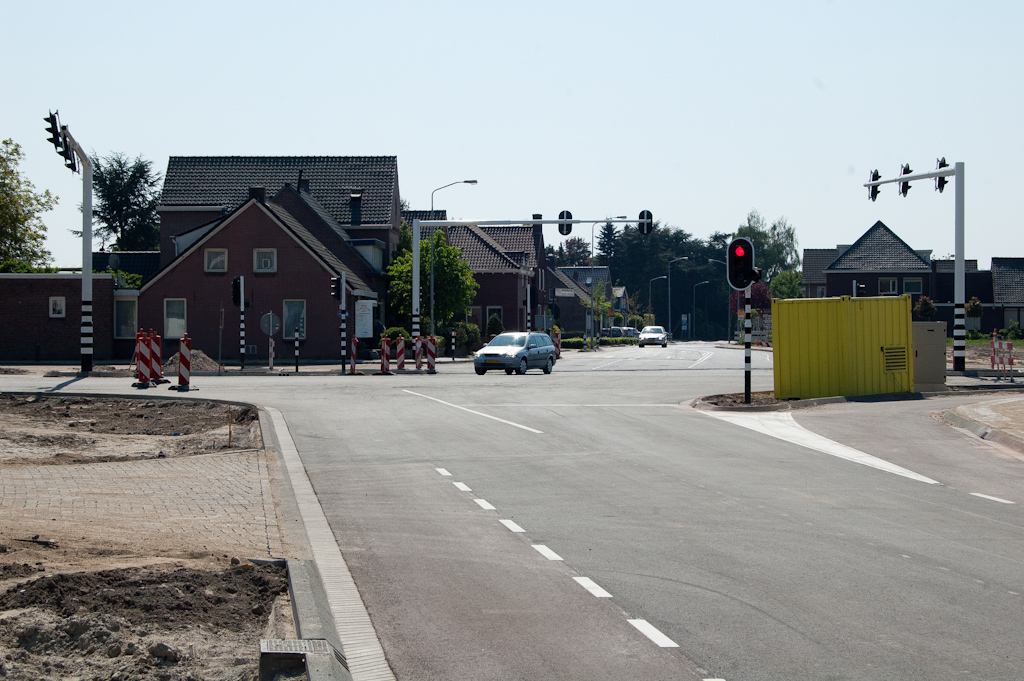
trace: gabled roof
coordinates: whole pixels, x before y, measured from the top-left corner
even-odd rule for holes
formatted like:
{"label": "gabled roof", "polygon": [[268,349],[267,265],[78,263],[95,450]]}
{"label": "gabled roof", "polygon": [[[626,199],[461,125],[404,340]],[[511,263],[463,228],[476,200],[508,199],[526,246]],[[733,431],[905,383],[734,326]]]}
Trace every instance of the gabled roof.
{"label": "gabled roof", "polygon": [[824,285],[826,282],[824,271],[840,254],[840,249],[834,248],[828,249],[803,249],[802,274],[801,280],[804,285]]}
{"label": "gabled roof", "polygon": [[849,271],[863,272],[868,271],[895,272],[914,271],[930,271],[931,265],[911,248],[882,222],[878,221],[849,248],[837,258],[826,268],[826,272]]}
{"label": "gabled roof", "polygon": [[572,280],[577,282],[588,290],[591,286],[586,283],[588,278],[592,278],[592,284],[599,284],[599,282],[610,282],[610,268],[607,266],[564,266],[556,269],[566,274]]}
{"label": "gabled roof", "polygon": [[448,237],[450,245],[460,249],[463,258],[474,272],[518,272],[524,269],[520,253],[507,253],[503,245],[491,237],[490,233],[483,228],[475,225],[458,225],[449,228]]}
{"label": "gabled roof", "polygon": [[353,289],[360,289],[369,291],[370,287],[354,272],[322,243],[311,234],[309,230],[305,227],[281,206],[269,201],[266,206],[270,212],[289,228],[297,238],[333,269],[336,274],[346,273],[346,283]]}
{"label": "gabled roof", "polygon": [[238,156],[224,157],[170,156],[161,198],[161,206],[199,206],[237,208],[249,199],[249,187],[265,187],[268,196],[275,194],[288,182],[297,185],[300,173],[304,183],[308,180],[310,192],[340,225],[351,225],[353,216],[353,194],[359,194],[357,213],[361,226],[391,225],[397,189],[397,158],[393,156],[363,157],[322,156],[290,157]]}
{"label": "gabled roof", "polygon": [[[110,269],[114,269],[128,273],[141,275],[143,285],[159,271],[160,251],[119,251],[105,252],[92,252],[92,270],[101,272]],[[117,268],[111,268],[111,257],[117,255]]]}
{"label": "gabled roof", "polygon": [[991,262],[991,269],[993,285],[994,300],[996,304],[1024,305],[1024,258],[1000,258],[992,257]]}
{"label": "gabled roof", "polygon": [[513,225],[509,226],[483,226],[479,228],[503,249],[506,255],[526,268],[535,268],[537,264],[537,256],[535,249],[534,231],[532,225]]}
{"label": "gabled roof", "polygon": [[585,307],[591,305],[591,297],[587,290],[571,279],[568,275],[556,268],[547,267],[548,271],[558,283],[558,287],[563,288],[567,288],[573,291]]}
{"label": "gabled roof", "polygon": [[447,219],[446,213],[446,209],[438,209],[434,210],[401,210],[401,220],[408,223],[411,226],[414,219],[425,220],[436,220],[443,221]]}

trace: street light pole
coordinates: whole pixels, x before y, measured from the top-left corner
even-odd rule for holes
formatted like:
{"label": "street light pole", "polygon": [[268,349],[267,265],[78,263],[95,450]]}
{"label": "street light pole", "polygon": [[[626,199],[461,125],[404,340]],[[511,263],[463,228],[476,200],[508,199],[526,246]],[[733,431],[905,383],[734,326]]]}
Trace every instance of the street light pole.
{"label": "street light pole", "polygon": [[674,340],[674,329],[672,313],[671,298],[671,267],[673,263],[682,260],[688,260],[688,257],[684,256],[669,261],[668,266],[667,282],[668,294],[668,309],[669,331],[669,336]]}
{"label": "street light pole", "polygon": [[667,275],[661,275],[661,276],[653,278],[649,281],[649,304],[648,306],[651,312],[653,316],[652,292],[653,281],[663,279],[667,279]]}
{"label": "street light pole", "polygon": [[693,330],[695,326],[695,300],[696,288],[701,285],[707,284],[711,283],[707,280],[694,284],[693,291],[693,302],[691,311],[691,315],[693,318],[690,325],[690,334],[691,340],[694,335]]}
{"label": "street light pole", "polygon": [[[430,335],[433,336],[435,331],[434,306],[434,236],[436,232],[432,231],[430,235]],[[465,184],[476,185],[478,180],[464,180],[450,183],[441,187],[436,188],[431,194],[431,206],[430,219],[434,220],[434,193],[442,189],[458,184]],[[418,253],[419,245],[417,242],[414,246]]]}

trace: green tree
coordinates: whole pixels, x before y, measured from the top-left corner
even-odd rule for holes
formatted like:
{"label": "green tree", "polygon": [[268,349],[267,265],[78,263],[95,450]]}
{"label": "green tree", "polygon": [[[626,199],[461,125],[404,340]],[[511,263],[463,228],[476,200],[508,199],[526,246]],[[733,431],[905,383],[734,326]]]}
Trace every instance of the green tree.
{"label": "green tree", "polygon": [[781,272],[772,279],[769,284],[770,291],[773,298],[788,299],[803,297],[802,284],[802,276],[801,272],[793,270]]}
{"label": "green tree", "polygon": [[755,210],[751,210],[747,217],[747,222],[737,229],[736,235],[750,239],[755,251],[755,263],[762,271],[764,281],[769,282],[775,276],[781,272],[795,269],[801,264],[794,227],[789,224],[785,217],[780,217],[768,228],[763,217]]}
{"label": "green tree", "polygon": [[49,251],[44,248],[46,229],[39,215],[52,209],[59,200],[47,190],[40,193],[35,192],[34,185],[20,174],[18,167],[24,156],[20,146],[11,139],[6,139],[0,145],[0,266],[7,271],[15,271],[26,266],[30,268],[44,267],[52,260]]}
{"label": "green tree", "polygon": [[412,231],[408,221],[402,221],[399,232],[399,238],[396,250],[395,257],[396,257],[406,252],[411,252],[412,242]]}
{"label": "green tree", "polygon": [[[448,245],[445,240],[443,231],[439,230],[433,235],[434,251],[435,328],[447,328],[456,315],[463,315],[473,299],[479,286],[459,249]],[[412,255],[411,249],[395,258],[386,271],[391,279],[389,291],[392,302],[392,311],[396,318],[391,322],[393,326],[404,326],[411,329]],[[420,245],[420,310],[429,314],[430,296],[430,239],[422,239]],[[429,327],[429,317],[422,314],[421,329]]]}
{"label": "green tree", "polygon": [[560,249],[560,266],[586,266],[591,264],[590,243],[581,237],[570,237],[563,242],[564,252],[563,256]]}
{"label": "green tree", "polygon": [[983,314],[983,305],[979,299],[974,295],[966,304],[965,309],[965,316],[973,318],[980,318]]}
{"label": "green tree", "polygon": [[97,199],[97,204],[93,211],[95,227],[94,234],[102,244],[112,242],[112,250],[159,250],[159,218],[157,212],[159,198],[160,174],[153,171],[151,162],[140,156],[131,161],[124,153],[116,152],[102,158],[93,155],[93,186]]}
{"label": "green tree", "polygon": [[937,308],[928,296],[922,294],[919,298],[917,303],[913,309],[914,313],[921,319],[931,319],[937,312]]}
{"label": "green tree", "polygon": [[496,312],[489,317],[487,324],[487,331],[488,335],[493,336],[500,334],[504,331],[503,322]]}
{"label": "green tree", "polygon": [[619,239],[619,235],[612,223],[606,223],[599,231],[597,242],[597,262],[601,265],[609,265],[613,259]]}

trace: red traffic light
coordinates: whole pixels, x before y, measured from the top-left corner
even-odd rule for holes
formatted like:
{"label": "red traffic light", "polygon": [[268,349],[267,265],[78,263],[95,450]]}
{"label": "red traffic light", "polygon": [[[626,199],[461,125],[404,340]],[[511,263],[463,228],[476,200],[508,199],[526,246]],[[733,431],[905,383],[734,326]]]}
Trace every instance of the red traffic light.
{"label": "red traffic light", "polygon": [[745,255],[745,251],[743,247],[739,245],[737,245],[734,251],[736,256],[738,257],[742,257]]}

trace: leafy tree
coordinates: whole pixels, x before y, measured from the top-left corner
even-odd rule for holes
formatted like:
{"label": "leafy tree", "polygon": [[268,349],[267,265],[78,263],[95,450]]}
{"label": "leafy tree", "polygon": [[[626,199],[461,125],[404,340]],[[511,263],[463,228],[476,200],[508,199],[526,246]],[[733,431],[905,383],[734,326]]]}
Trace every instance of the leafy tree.
{"label": "leafy tree", "polygon": [[770,227],[766,227],[765,219],[755,210],[751,210],[747,217],[747,222],[737,229],[736,236],[749,238],[754,247],[756,265],[762,269],[764,279],[766,283],[781,272],[795,269],[801,264],[794,227],[789,224],[785,217],[778,218]]}
{"label": "leafy tree", "polygon": [[151,162],[140,156],[131,161],[124,153],[116,152],[102,158],[93,155],[93,187],[97,197],[97,204],[93,211],[94,221],[97,225],[93,232],[103,245],[112,240],[112,249],[121,251],[140,250],[157,250],[159,246],[159,220],[157,209],[159,198],[160,174],[153,171]]}
{"label": "leafy tree", "polygon": [[[434,253],[435,328],[446,328],[456,315],[463,315],[473,299],[479,286],[459,249],[448,245],[445,240],[443,231],[439,230],[433,235]],[[392,280],[389,287],[394,323],[399,322],[407,328],[411,327],[412,292],[412,253],[411,249],[395,258],[386,271]],[[429,312],[430,270],[430,239],[423,239],[420,244],[420,312]],[[429,329],[429,317],[423,316],[424,323]]]}
{"label": "leafy tree", "polygon": [[399,238],[396,250],[395,257],[397,257],[403,253],[407,252],[411,252],[412,244],[412,231],[408,221],[402,221],[399,231]]}
{"label": "leafy tree", "polygon": [[[570,237],[564,241],[560,251],[559,266],[585,266],[591,264],[590,243],[581,237]],[[560,254],[564,248],[564,255]]]}
{"label": "leafy tree", "polygon": [[914,313],[921,319],[931,319],[937,312],[937,308],[928,296],[924,295],[921,295],[913,309]]}
{"label": "leafy tree", "polygon": [[802,287],[802,274],[798,271],[790,270],[782,272],[777,275],[770,281],[769,286],[772,298],[784,299],[801,298],[803,294]]}
{"label": "leafy tree", "polygon": [[11,139],[6,139],[0,145],[0,267],[7,271],[15,271],[26,266],[30,268],[44,267],[52,260],[49,251],[44,248],[46,228],[39,215],[51,210],[59,200],[47,190],[37,194],[33,184],[21,176],[18,167],[24,156],[20,146]]}
{"label": "leafy tree", "polygon": [[983,306],[980,300],[975,295],[966,303],[965,310],[965,316],[973,318],[980,318],[983,314]]}

